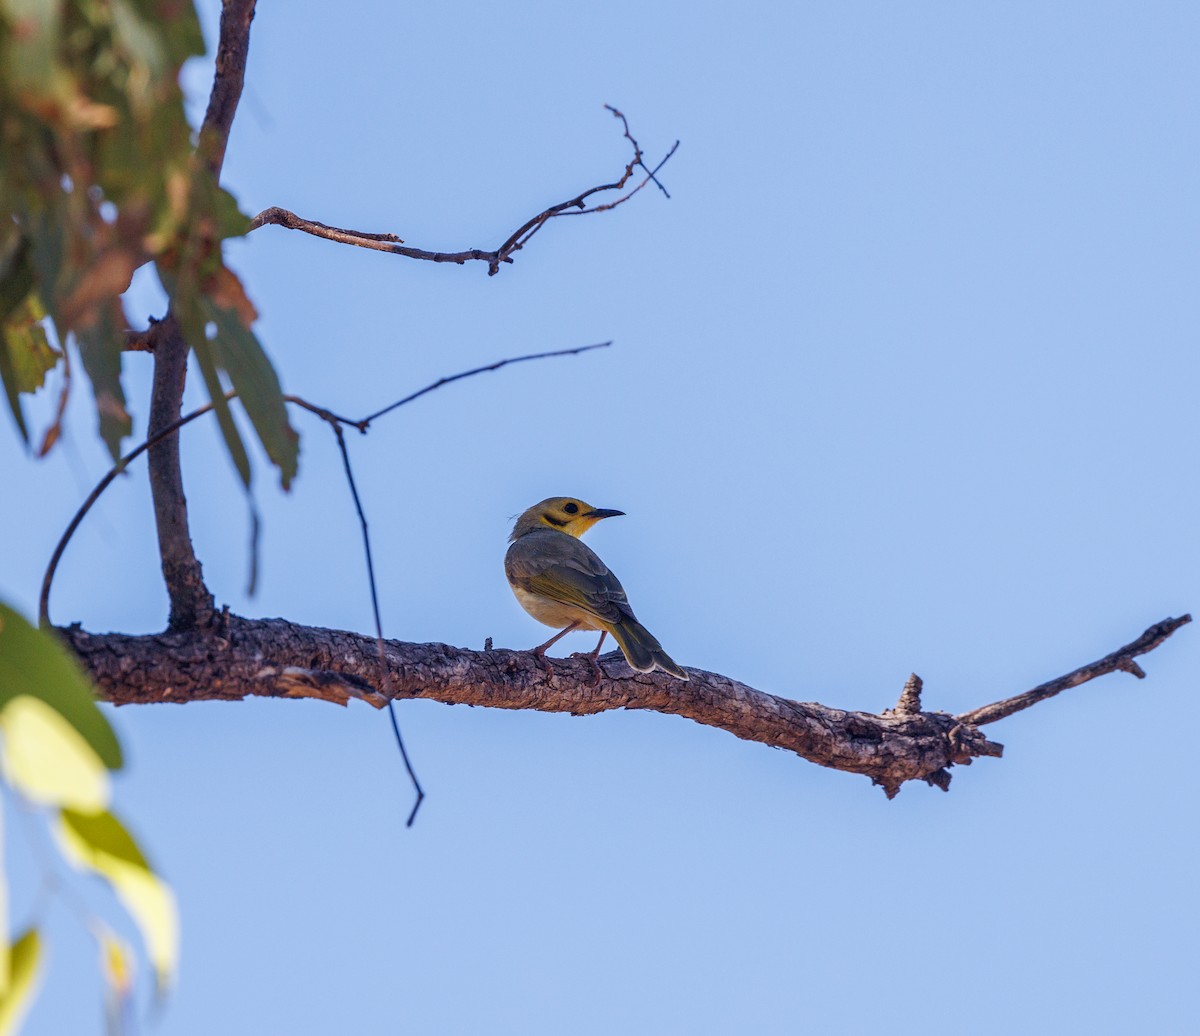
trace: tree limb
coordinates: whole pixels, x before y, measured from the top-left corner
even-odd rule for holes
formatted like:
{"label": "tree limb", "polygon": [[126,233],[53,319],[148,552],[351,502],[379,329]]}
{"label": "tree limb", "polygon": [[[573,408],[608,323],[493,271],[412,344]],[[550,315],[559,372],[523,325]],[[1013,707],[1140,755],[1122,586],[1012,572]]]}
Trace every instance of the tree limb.
{"label": "tree limb", "polygon": [[[148,467],[162,572],[169,598],[169,628],[176,629],[206,625],[214,615],[214,598],[205,583],[200,562],[196,556],[189,531],[187,504],[182,481],[178,433],[160,438],[149,450]],[[188,347],[174,318],[169,316],[152,328],[157,331],[149,424],[149,439],[154,440],[179,420],[186,374]],[[48,598],[48,582],[44,587],[43,598]]]}
{"label": "tree limb", "polygon": [[[214,409],[214,404],[210,402],[166,424],[157,432],[121,457],[101,479],[78,509],[60,537],[45,569],[39,601],[39,625],[50,628],[49,601],[54,577],[67,545],[89,511],[113,480],[144,452],[153,450],[183,427]],[[505,358],[491,363],[443,377],[360,419],[345,418],[295,395],[283,395],[284,402],[300,407],[321,418],[334,428],[350,473],[339,426],[350,426],[365,434],[372,422],[446,385],[481,374],[495,371],[510,365],[537,360],[577,355],[610,346],[611,341],[589,345]],[[169,622],[168,627],[173,629],[206,624],[212,617],[213,600],[201,578],[191,588],[206,595],[208,613],[204,622]],[[185,589],[186,573],[174,573],[167,579],[168,585]],[[147,332],[148,336],[165,337],[165,332],[159,332],[168,322],[156,321]],[[373,600],[375,596],[373,571],[368,548],[366,555]],[[365,533],[365,519],[351,478],[351,488]],[[229,390],[224,395],[226,402],[237,398],[237,391]],[[183,362],[177,353],[170,358],[176,362]],[[181,505],[186,519],[186,499]],[[182,484],[176,489],[182,497]],[[171,535],[177,535],[178,529],[171,529]],[[181,548],[171,556],[180,556]]]}
{"label": "tree limb", "polygon": [[[395,700],[421,698],[450,703],[586,715],[618,708],[641,709],[682,716],[742,738],[785,749],[819,765],[868,776],[892,798],[905,781],[920,780],[947,789],[952,765],[968,765],[976,756],[1000,757],[1004,747],[987,739],[970,717],[981,715],[990,723],[989,705],[960,716],[920,710],[918,685],[910,679],[898,708],[878,714],[847,711],[767,694],[723,675],[690,668],[687,684],[664,675],[633,672],[616,651],[600,658],[601,680],[593,684],[591,666],[586,660],[552,659],[548,674],[530,652],[503,650],[474,651],[446,645],[383,641],[383,656],[391,695]],[[385,704],[376,637],[299,625],[280,619],[252,620],[224,614],[209,630],[175,630],[153,635],[93,634],[74,626],[61,631],[98,684],[104,698],[116,704],[242,699],[250,696],[315,698],[344,704],[353,696],[381,708]],[[1108,661],[1150,651],[1191,617],[1163,620],[1125,648],[1052,684],[1074,685],[1126,666]]]}
{"label": "tree limb", "polygon": [[1181,626],[1191,622],[1190,613],[1177,618],[1168,618],[1150,627],[1137,639],[1097,661],[1081,667],[1066,675],[1042,684],[1024,693],[958,715],[958,719],[964,723],[977,726],[998,721],[1058,694],[1063,691],[1112,672],[1125,671],[1140,679],[1145,678],[1145,673],[1135,660],[1137,656],[1147,653],[1157,647]]}
{"label": "tree limb", "polygon": [[[175,629],[206,625],[214,615],[214,600],[204,581],[202,569],[192,543],[182,479],[178,435],[171,435],[156,443],[149,451],[149,476],[163,576],[170,602],[169,627]],[[229,133],[243,86],[250,28],[257,0],[223,0],[215,76],[200,136],[200,148],[213,177],[219,179]],[[170,315],[150,328],[143,347],[155,354],[148,436],[152,440],[180,418],[189,349],[176,320]]]}
{"label": "tree limb", "polygon": [[219,180],[229,135],[243,89],[251,24],[255,14],[256,0],[223,0],[213,84],[200,135],[200,149],[215,179]]}

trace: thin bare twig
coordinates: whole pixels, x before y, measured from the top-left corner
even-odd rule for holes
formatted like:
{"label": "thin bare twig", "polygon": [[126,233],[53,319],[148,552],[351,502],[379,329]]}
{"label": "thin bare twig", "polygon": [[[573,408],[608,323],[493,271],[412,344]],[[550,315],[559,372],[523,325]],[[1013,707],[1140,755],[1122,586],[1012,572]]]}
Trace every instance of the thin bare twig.
{"label": "thin bare twig", "polygon": [[[412,826],[425,795],[408,753],[400,730],[385,647],[368,526],[354,477],[342,425],[349,425],[365,433],[372,421],[447,384],[516,363],[545,358],[574,355],[611,345],[606,342],[586,346],[508,358],[442,378],[359,421],[349,420],[297,396],[284,395],[285,401],[309,411],[329,424],[335,436],[343,461],[345,473],[361,527],[376,634],[376,648],[379,659],[383,694],[387,699],[392,727],[403,762],[417,795],[405,825]],[[215,408],[211,401],[173,422],[121,458],[96,486],[72,519],[56,546],[44,575],[39,604],[39,620],[42,626],[49,627],[49,597],[54,575],[67,544],[87,513],[107,487],[133,460],[187,424]],[[251,539],[250,594],[254,590],[259,522],[257,512],[251,508]],[[238,395],[232,390],[224,396],[230,401]]]}
{"label": "thin bare twig", "polygon": [[[625,137],[631,144],[634,154],[616,181],[592,187],[567,200],[548,207],[522,224],[495,250],[486,250],[475,248],[454,252],[438,252],[406,246],[396,234],[362,232],[335,227],[301,217],[287,209],[271,207],[260,212],[251,222],[250,231],[271,223],[332,241],[438,263],[462,264],[475,260],[487,262],[489,276],[497,273],[501,263],[513,263],[512,255],[519,250],[551,219],[564,215],[577,215],[608,211],[628,200],[650,182],[655,183],[669,199],[669,194],[657,178],[658,172],[679,146],[678,140],[653,170],[645,165],[640,145],[630,132],[626,117],[615,107],[604,105],[606,109],[622,122]],[[586,201],[595,194],[623,189],[639,167],[646,172],[646,177],[629,192],[609,203],[588,207]]]}
{"label": "thin bare twig", "polygon": [[1090,663],[1054,680],[1049,681],[1021,694],[959,714],[956,718],[964,724],[979,726],[1003,719],[1071,688],[1112,672],[1125,671],[1140,679],[1146,676],[1134,658],[1156,648],[1180,627],[1192,621],[1190,613],[1179,617],[1166,619],[1150,627],[1137,639],[1097,661]]}
{"label": "thin bare twig", "polygon": [[[187,424],[213,409],[214,404],[210,402],[171,423],[154,434],[123,456],[101,479],[77,511],[64,531],[53,552],[44,574],[39,603],[39,623],[44,628],[51,626],[48,609],[49,597],[53,579],[59,562],[68,543],[85,516],[111,482],[136,458]],[[237,394],[231,391],[225,395],[230,400]]]}
{"label": "thin bare twig", "polygon": [[442,378],[358,421],[352,421],[294,397],[285,397],[317,415],[327,422],[333,430],[342,458],[345,472],[361,528],[376,634],[376,650],[380,663],[381,689],[388,702],[389,717],[401,757],[417,797],[406,821],[406,827],[412,826],[426,794],[412,765],[399,725],[391,671],[387,661],[367,519],[357,489],[342,426],[349,425],[365,433],[373,421],[447,384],[482,373],[494,371],[511,364],[545,358],[574,355],[611,345],[611,341],[576,348],[545,352],[508,358]]}
{"label": "thin bare twig", "polygon": [[322,415],[333,430],[343,461],[344,469],[361,528],[376,635],[376,652],[378,657],[382,693],[388,698],[388,709],[394,736],[407,772],[416,794],[416,798],[406,822],[406,827],[412,827],[425,794],[408,755],[400,729],[392,685],[390,666],[388,666],[367,520],[356,485],[341,423],[332,415]]}
{"label": "thin bare twig", "polygon": [[608,341],[580,347],[525,355],[501,360],[491,364],[475,368],[442,378],[407,396],[356,422],[346,422],[364,432],[374,420],[446,384],[482,373],[493,371],[512,364],[546,358],[574,355],[611,346],[612,342]]}
{"label": "thin bare twig", "polygon": [[651,181],[658,183],[654,178],[654,174],[675,152],[681,142],[677,140],[665,157],[653,171],[648,171],[649,175],[627,193],[610,202],[578,210],[558,212],[557,216],[579,216],[600,213],[608,211],[627,201],[640,191]]}
{"label": "thin bare twig", "polygon": [[637,141],[630,132],[628,122],[624,114],[613,106],[607,104],[603,107],[620,120],[623,126],[624,136],[634,148],[637,164],[647,172],[649,181],[653,182],[669,200],[670,195],[664,186],[656,179],[656,174],[678,147],[680,141],[676,141],[674,145],[653,171],[645,166],[640,147]]}
{"label": "thin bare twig", "polygon": [[[213,410],[214,404],[209,402],[168,424],[127,453],[103,476],[72,518],[56,545],[44,574],[39,601],[39,622],[44,627],[50,627],[48,604],[54,574],[68,543],[86,515],[108,486],[132,461],[194,420]],[[363,420],[347,419],[294,395],[284,395],[285,402],[302,407],[336,426],[347,425],[365,432],[371,421],[446,384],[477,374],[499,369],[504,366],[535,359],[574,355],[611,345],[605,343],[509,358],[440,379]],[[226,400],[233,400],[238,394],[232,390],[224,394]]]}
{"label": "thin bare twig", "polygon": [[123,351],[130,351],[155,352],[157,334],[154,330],[158,323],[155,318],[151,318],[151,325],[142,331],[130,329],[126,331]]}

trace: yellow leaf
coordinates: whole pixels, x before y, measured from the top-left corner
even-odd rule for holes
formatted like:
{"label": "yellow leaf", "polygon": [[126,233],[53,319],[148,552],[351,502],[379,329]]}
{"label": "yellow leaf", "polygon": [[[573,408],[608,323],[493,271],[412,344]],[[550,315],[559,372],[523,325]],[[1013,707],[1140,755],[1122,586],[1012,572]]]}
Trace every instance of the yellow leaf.
{"label": "yellow leaf", "polygon": [[[0,1003],[4,1000],[9,991],[11,960],[11,948],[5,939],[0,938]],[[0,933],[8,933],[8,891],[4,873],[0,872]],[[3,849],[3,839],[0,837],[0,860],[6,859]],[[0,833],[2,833],[2,810],[0,810]]]}
{"label": "yellow leaf", "polygon": [[17,1032],[32,999],[38,975],[41,952],[40,940],[36,929],[29,929],[9,947],[8,987],[4,996],[0,997],[0,1036],[8,1036]]}
{"label": "yellow leaf", "polygon": [[108,804],[110,787],[107,770],[100,758],[83,737],[59,712],[39,699],[22,694],[9,700],[0,711],[0,731],[4,738],[3,773],[8,783],[34,802],[45,805],[66,806],[86,812],[100,811]]}
{"label": "yellow leaf", "polygon": [[134,957],[127,944],[105,926],[98,935],[101,953],[101,967],[106,981],[113,995],[119,998],[127,997],[132,991],[134,975]]}
{"label": "yellow leaf", "polygon": [[166,987],[173,977],[178,963],[179,941],[178,915],[173,893],[167,884],[153,872],[133,838],[116,817],[107,812],[89,814],[63,809],[57,831],[66,856],[78,866],[93,870],[108,882],[139,928],[160,987]]}

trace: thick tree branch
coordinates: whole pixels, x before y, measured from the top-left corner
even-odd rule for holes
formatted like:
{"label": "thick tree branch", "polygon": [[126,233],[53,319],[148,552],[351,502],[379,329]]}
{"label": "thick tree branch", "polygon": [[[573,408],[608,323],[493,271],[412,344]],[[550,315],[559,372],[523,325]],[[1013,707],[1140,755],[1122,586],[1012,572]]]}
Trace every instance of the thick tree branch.
{"label": "thick tree branch", "polygon": [[[474,260],[487,262],[489,276],[497,273],[501,263],[512,263],[514,255],[551,219],[562,216],[597,213],[610,210],[625,202],[649,183],[654,183],[667,194],[655,176],[660,168],[672,156],[679,145],[678,140],[652,171],[643,163],[643,154],[637,141],[630,133],[626,117],[613,106],[606,107],[623,124],[625,137],[633,147],[633,154],[620,177],[613,182],[594,186],[565,201],[550,206],[527,220],[493,251],[473,248],[455,252],[433,251],[407,246],[397,234],[367,232],[345,229],[306,219],[280,207],[271,207],[259,213],[252,221],[250,230],[255,230],[265,225],[277,225],[336,242],[433,262],[462,264]],[[599,193],[623,190],[639,166],[647,174],[628,192],[607,203],[589,206],[586,200]]]}
{"label": "thick tree branch", "polygon": [[[195,554],[189,531],[187,505],[182,482],[178,433],[158,440],[149,450],[149,475],[163,577],[169,596],[169,628],[178,629],[208,624],[214,613],[214,600],[205,583],[200,563]],[[188,355],[188,347],[175,320],[170,317],[154,326],[157,331],[148,438],[153,440],[180,418]],[[44,587],[43,609],[49,592],[48,582]]]}
{"label": "thick tree branch", "polygon": [[[473,651],[444,645],[384,641],[382,653],[392,696],[504,708],[588,714],[619,708],[641,709],[682,716],[753,741],[789,750],[817,764],[870,777],[892,797],[907,780],[920,780],[947,789],[952,765],[967,765],[977,756],[1001,756],[1002,746],[987,739],[968,718],[984,709],[958,717],[945,713],[920,711],[912,679],[898,709],[876,714],[847,711],[766,694],[725,676],[691,668],[687,684],[663,675],[634,673],[616,651],[599,659],[603,678],[593,684],[590,664],[584,660],[553,659],[548,674],[531,653],[506,650]],[[117,704],[241,699],[249,696],[310,697],[342,703],[354,696],[379,707],[384,704],[376,637],[298,625],[280,619],[252,620],[226,615],[209,630],[182,630],[153,635],[92,634],[75,627],[61,631],[91,673],[106,699]],[[1131,646],[1144,654],[1189,619],[1160,622]],[[1080,682],[1121,667],[1094,665]]]}
{"label": "thick tree branch", "polygon": [[[208,624],[213,616],[213,598],[207,587],[191,539],[181,471],[178,435],[170,435],[154,445],[149,452],[149,475],[162,570],[170,602],[169,628],[179,629]],[[250,28],[257,0],[223,0],[214,82],[200,136],[200,148],[211,173],[219,180],[229,133],[243,86]],[[171,315],[151,327],[142,346],[155,354],[148,438],[155,438],[180,418],[189,349],[177,322]]]}
{"label": "thick tree branch", "polygon": [[223,0],[213,84],[200,135],[200,149],[214,177],[219,180],[229,135],[243,88],[251,25],[255,14],[256,0]]}
{"label": "thick tree branch", "polygon": [[[60,537],[44,572],[39,602],[39,622],[42,627],[50,627],[49,600],[56,571],[68,544],[91,508],[116,477],[144,452],[153,450],[168,439],[175,440],[177,431],[215,408],[211,401],[164,425],[161,429],[124,455],[101,479],[79,508]],[[340,426],[350,426],[365,434],[372,422],[446,385],[481,374],[496,371],[510,365],[536,360],[571,356],[611,346],[611,341],[584,346],[543,352],[507,358],[441,378],[360,419],[345,418],[295,395],[284,395],[284,401],[303,408],[333,426],[349,468]],[[182,594],[189,586],[196,594],[203,593],[207,606],[205,623],[182,621],[169,623],[169,628],[176,629],[206,623],[212,616],[213,600],[201,578],[189,584],[186,573],[173,573],[167,580],[169,586],[179,585]],[[168,321],[154,322],[148,334],[165,338]],[[351,488],[365,532],[365,520],[351,478]],[[374,580],[368,549],[367,558],[374,600]],[[229,390],[224,397],[228,402],[237,398],[237,391]],[[189,541],[178,546],[180,551],[191,546]],[[178,535],[178,529],[168,530],[172,536]],[[186,500],[181,508],[186,519]],[[181,483],[177,492],[182,496]]]}

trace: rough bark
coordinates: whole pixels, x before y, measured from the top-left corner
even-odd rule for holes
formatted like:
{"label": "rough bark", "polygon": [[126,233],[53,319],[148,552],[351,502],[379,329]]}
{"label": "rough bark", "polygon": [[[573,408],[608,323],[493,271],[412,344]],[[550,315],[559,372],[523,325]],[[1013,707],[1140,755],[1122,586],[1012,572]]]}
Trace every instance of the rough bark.
{"label": "rough bark", "polygon": [[256,0],[223,0],[214,80],[201,131],[200,146],[211,172],[219,179],[222,168],[229,135],[243,89],[251,26],[255,14]]}
{"label": "rough bark", "polygon": [[[191,540],[180,463],[178,434],[165,438],[149,450],[149,474],[163,576],[170,602],[169,625],[173,630],[207,625],[214,616],[214,600],[204,581],[202,571]],[[200,146],[209,169],[219,179],[229,134],[243,87],[250,28],[257,0],[223,0],[215,78],[200,136]],[[180,418],[189,348],[171,314],[151,328],[147,347],[155,356],[148,437],[153,438]]]}
{"label": "rough bark", "polygon": [[[195,554],[190,535],[180,462],[178,432],[150,447],[148,457],[149,475],[162,571],[169,598],[169,628],[178,629],[207,625],[214,616],[214,600],[204,581],[201,565]],[[188,347],[172,317],[154,325],[164,330],[157,336],[148,434],[153,438],[179,419],[186,375]]]}
{"label": "rough bark", "polygon": [[[634,673],[617,652],[600,657],[601,677],[596,683],[586,660],[553,659],[548,673],[531,653],[506,650],[474,651],[445,645],[383,641],[386,684],[374,636],[302,626],[280,619],[254,620],[225,615],[209,630],[171,630],[155,635],[93,634],[76,627],[61,631],[95,679],[105,699],[117,704],[242,699],[249,696],[310,697],[345,704],[352,696],[381,707],[387,700],[378,688],[387,685],[394,699],[424,698],[443,702],[585,715],[622,707],[683,716],[749,740],[789,750],[814,763],[870,777],[892,797],[906,780],[920,780],[947,789],[952,765],[967,765],[977,756],[1000,757],[1004,747],[986,738],[972,718],[983,710],[957,715],[920,709],[920,680],[909,679],[896,709],[877,714],[842,710],[764,693],[723,675],[690,668],[686,684],[661,673]],[[1132,657],[1153,649],[1191,617],[1185,616],[1156,624],[1129,645],[1058,680],[1079,682],[1120,669],[1131,671]],[[1037,689],[1002,703],[1004,716],[1016,711],[1012,703],[1039,693]]]}
{"label": "rough bark", "polygon": [[[905,781],[922,780],[947,790],[952,766],[1003,753],[1002,746],[986,738],[978,728],[1096,677],[1118,670],[1144,676],[1133,658],[1155,648],[1190,617],[1165,620],[1110,656],[1012,698],[955,716],[922,709],[920,678],[910,677],[895,708],[878,714],[841,710],[764,693],[728,677],[691,668],[686,684],[663,674],[635,674],[617,652],[599,659],[599,679],[587,661],[553,660],[547,671],[532,653],[501,650],[472,651],[439,644],[415,644],[298,625],[280,619],[252,620],[216,613],[191,542],[179,460],[178,434],[165,434],[179,422],[188,348],[170,315],[130,344],[156,354],[150,426],[150,476],[164,577],[171,602],[169,629],[157,635],[92,634],[77,627],[62,631],[111,703],[121,704],[241,699],[248,696],[309,697],[345,704],[354,696],[378,707],[391,698],[428,698],[442,702],[587,714],[618,708],[635,708],[680,715],[746,739],[789,750],[817,764],[868,776],[893,797]],[[405,249],[393,234],[360,234],[304,220],[285,210],[269,208],[253,225],[274,223],[338,241],[439,261],[485,260],[492,274],[553,217],[612,209],[655,178],[655,169],[632,192],[604,205],[587,206],[586,199],[597,192],[623,188],[642,158],[622,113],[615,111],[635,152],[618,182],[595,187],[528,220],[495,252],[470,251],[452,255]],[[201,156],[218,178],[243,85],[255,0],[223,0],[215,79],[200,137]],[[41,615],[45,623],[53,561],[43,588]],[[332,422],[340,438],[340,419],[311,407]]]}

